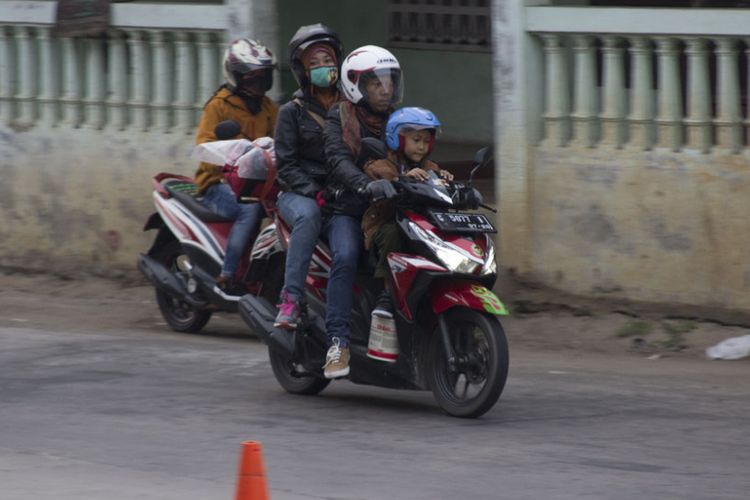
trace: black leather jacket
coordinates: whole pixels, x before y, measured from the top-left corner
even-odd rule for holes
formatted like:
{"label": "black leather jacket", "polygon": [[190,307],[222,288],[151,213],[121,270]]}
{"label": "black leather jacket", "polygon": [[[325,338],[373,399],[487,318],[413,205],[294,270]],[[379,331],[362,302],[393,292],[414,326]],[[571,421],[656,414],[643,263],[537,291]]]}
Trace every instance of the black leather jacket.
{"label": "black leather jacket", "polygon": [[282,190],[296,193],[314,199],[317,192],[323,189],[327,172],[324,145],[323,128],[310,113],[314,113],[324,120],[327,112],[317,101],[305,95],[299,90],[293,95],[293,100],[283,105],[279,110],[275,132],[275,149],[277,172],[277,183]]}
{"label": "black leather jacket", "polygon": [[[341,120],[338,103],[329,110],[324,133],[328,173],[326,189],[329,198],[335,198],[324,204],[324,210],[329,212],[361,217],[369,205],[369,200],[356,192],[362,189],[372,180],[361,169],[367,158],[360,154],[360,157],[355,159],[352,151],[343,141]],[[382,140],[382,137],[376,136],[360,123],[360,138],[374,137]]]}

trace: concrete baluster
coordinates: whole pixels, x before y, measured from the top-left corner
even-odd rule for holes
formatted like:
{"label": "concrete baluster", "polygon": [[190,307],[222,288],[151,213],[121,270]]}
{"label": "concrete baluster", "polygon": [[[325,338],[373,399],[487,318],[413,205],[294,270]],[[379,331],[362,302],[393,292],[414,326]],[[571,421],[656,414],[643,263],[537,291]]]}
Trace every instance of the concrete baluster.
{"label": "concrete baluster", "polygon": [[40,27],[37,31],[37,38],[39,42],[40,68],[41,75],[38,102],[39,100],[40,123],[45,126],[54,127],[57,123],[59,118],[58,114],[57,101],[59,94],[59,72],[57,62],[57,52],[50,33],[50,28],[46,27]]}
{"label": "concrete baluster", "polygon": [[149,66],[148,53],[145,41],[144,33],[140,31],[129,32],[128,45],[130,52],[131,95],[129,103],[130,105],[131,121],[135,128],[142,131],[148,130],[149,125],[149,111],[148,107],[149,91]]}
{"label": "concrete baluster", "polygon": [[81,77],[81,70],[78,49],[78,41],[70,37],[61,38],[63,57],[63,94],[62,96],[63,120],[65,124],[71,127],[77,127],[80,123],[81,118],[80,109],[80,104],[82,84]]}
{"label": "concrete baluster", "polygon": [[176,83],[172,68],[170,62],[167,44],[167,33],[163,31],[150,31],[150,39],[153,58],[152,69],[153,67],[152,90],[153,99],[151,107],[154,125],[157,131],[169,132],[170,128],[170,93],[172,85]]}
{"label": "concrete baluster", "polygon": [[681,85],[680,78],[677,39],[661,37],[656,39],[657,43],[658,64],[657,68],[658,80],[658,114],[656,120],[658,135],[658,146],[678,152],[683,143]]}
{"label": "concrete baluster", "polygon": [[197,36],[198,54],[198,70],[199,74],[197,98],[195,105],[196,113],[200,114],[205,103],[217,88],[217,69],[219,65],[218,53],[215,47],[212,34],[208,32],[199,32]]}
{"label": "concrete baluster", "polygon": [[715,121],[717,140],[717,145],[721,148],[738,154],[742,147],[742,126],[740,94],[739,63],[737,45],[737,40],[730,38],[721,38],[716,41],[717,46],[718,78],[717,91],[718,109],[718,115]]}
{"label": "concrete baluster", "polygon": [[585,147],[592,147],[596,139],[597,126],[596,73],[596,67],[595,48],[593,44],[594,38],[589,35],[579,35],[574,37],[574,66],[575,70],[574,83],[574,111],[571,116],[573,121],[573,140],[574,144]]}
{"label": "concrete baluster", "polygon": [[624,52],[621,38],[612,36],[604,36],[603,41],[603,85],[604,89],[603,104],[603,110],[600,116],[602,124],[602,143],[619,148],[625,143],[625,120],[626,108],[624,66]]}
{"label": "concrete baluster", "polygon": [[688,72],[687,89],[688,93],[686,126],[688,147],[705,153],[709,152],[712,140],[711,135],[711,101],[707,44],[706,38],[690,38],[687,40]]}
{"label": "concrete baluster", "polygon": [[546,130],[546,138],[544,142],[550,146],[565,146],[569,137],[569,126],[570,98],[565,47],[561,36],[555,34],[541,35],[544,41],[545,63],[546,68],[545,75],[545,84],[547,109],[544,115]]}
{"label": "concrete baluster", "polygon": [[126,107],[128,86],[127,83],[127,52],[124,37],[124,32],[120,30],[111,30],[109,34],[108,56],[109,72],[108,94],[107,98],[108,118],[108,126],[115,130],[123,130],[127,127],[128,121],[128,116]]}
{"label": "concrete baluster", "polygon": [[13,99],[14,91],[15,75],[13,47],[10,34],[5,26],[0,25],[0,123],[8,123],[12,121],[14,117],[14,103]]}
{"label": "concrete baluster", "polygon": [[34,123],[35,119],[35,100],[37,84],[36,75],[36,52],[34,49],[34,28],[23,26],[15,26],[15,35],[17,42],[18,56],[17,60],[18,80],[18,85],[16,89],[16,99],[19,105],[17,122],[26,125],[30,125]]}
{"label": "concrete baluster", "polygon": [[640,37],[634,37],[629,40],[632,65],[632,79],[631,83],[632,93],[632,99],[631,112],[628,118],[630,125],[630,136],[629,145],[640,150],[650,150],[654,143],[654,117],[655,113],[654,104],[653,73],[651,42],[648,38]]}
{"label": "concrete baluster", "polygon": [[[750,38],[744,39],[746,49],[745,50],[745,59],[747,66],[747,95],[750,96]],[[744,126],[746,135],[746,144],[750,145],[750,107],[747,112],[746,118],[744,122]]]}
{"label": "concrete baluster", "polygon": [[106,93],[106,70],[104,58],[104,42],[100,37],[86,38],[86,92],[84,100],[85,116],[85,125],[91,128],[100,129],[104,126],[105,120],[104,100]]}
{"label": "concrete baluster", "polygon": [[176,110],[176,126],[179,133],[192,133],[195,120],[194,106],[195,98],[195,67],[189,33],[185,31],[180,31],[175,33],[176,52],[176,82],[177,86],[174,107]]}
{"label": "concrete baluster", "polygon": [[212,87],[215,89],[224,80],[223,75],[223,58],[228,45],[220,36],[213,37],[216,56],[213,74],[213,83]]}

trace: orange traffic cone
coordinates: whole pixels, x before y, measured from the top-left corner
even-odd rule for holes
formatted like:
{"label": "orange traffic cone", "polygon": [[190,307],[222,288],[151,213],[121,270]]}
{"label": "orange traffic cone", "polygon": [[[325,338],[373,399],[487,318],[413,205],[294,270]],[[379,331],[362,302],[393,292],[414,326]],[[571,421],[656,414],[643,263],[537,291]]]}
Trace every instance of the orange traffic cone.
{"label": "orange traffic cone", "polygon": [[265,472],[262,456],[262,447],[260,442],[247,441],[242,443],[242,447],[240,460],[236,494],[236,500],[266,500],[270,499],[268,488],[266,483]]}

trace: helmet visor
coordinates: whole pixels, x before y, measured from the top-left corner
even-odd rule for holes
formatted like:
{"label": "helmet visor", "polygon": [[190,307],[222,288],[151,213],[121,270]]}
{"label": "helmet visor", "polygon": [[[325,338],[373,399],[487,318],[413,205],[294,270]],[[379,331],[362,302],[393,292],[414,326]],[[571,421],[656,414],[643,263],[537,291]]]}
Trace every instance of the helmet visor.
{"label": "helmet visor", "polygon": [[238,87],[248,95],[262,95],[271,88],[273,81],[273,70],[270,68],[265,68],[261,69],[255,69],[240,75],[238,75]]}
{"label": "helmet visor", "polygon": [[371,109],[377,112],[386,112],[401,101],[403,93],[403,85],[401,71],[398,69],[383,69],[367,72],[361,75],[359,86],[359,90],[365,98]]}

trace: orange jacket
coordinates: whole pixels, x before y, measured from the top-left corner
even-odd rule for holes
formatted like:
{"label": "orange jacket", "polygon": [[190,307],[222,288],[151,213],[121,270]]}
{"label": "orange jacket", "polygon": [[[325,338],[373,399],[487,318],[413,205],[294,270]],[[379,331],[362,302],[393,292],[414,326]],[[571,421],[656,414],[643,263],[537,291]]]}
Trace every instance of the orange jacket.
{"label": "orange jacket", "polygon": [[[268,97],[263,97],[260,111],[256,115],[251,114],[240,97],[232,93],[229,89],[224,87],[219,90],[207,103],[204,107],[198,128],[196,139],[196,144],[217,140],[214,131],[217,124],[226,120],[233,120],[239,123],[241,128],[241,135],[251,140],[266,136],[273,137],[278,110],[278,106]],[[211,185],[221,182],[224,178],[222,167],[203,162],[199,167],[195,175],[195,181],[198,187],[198,193],[202,194]]]}

